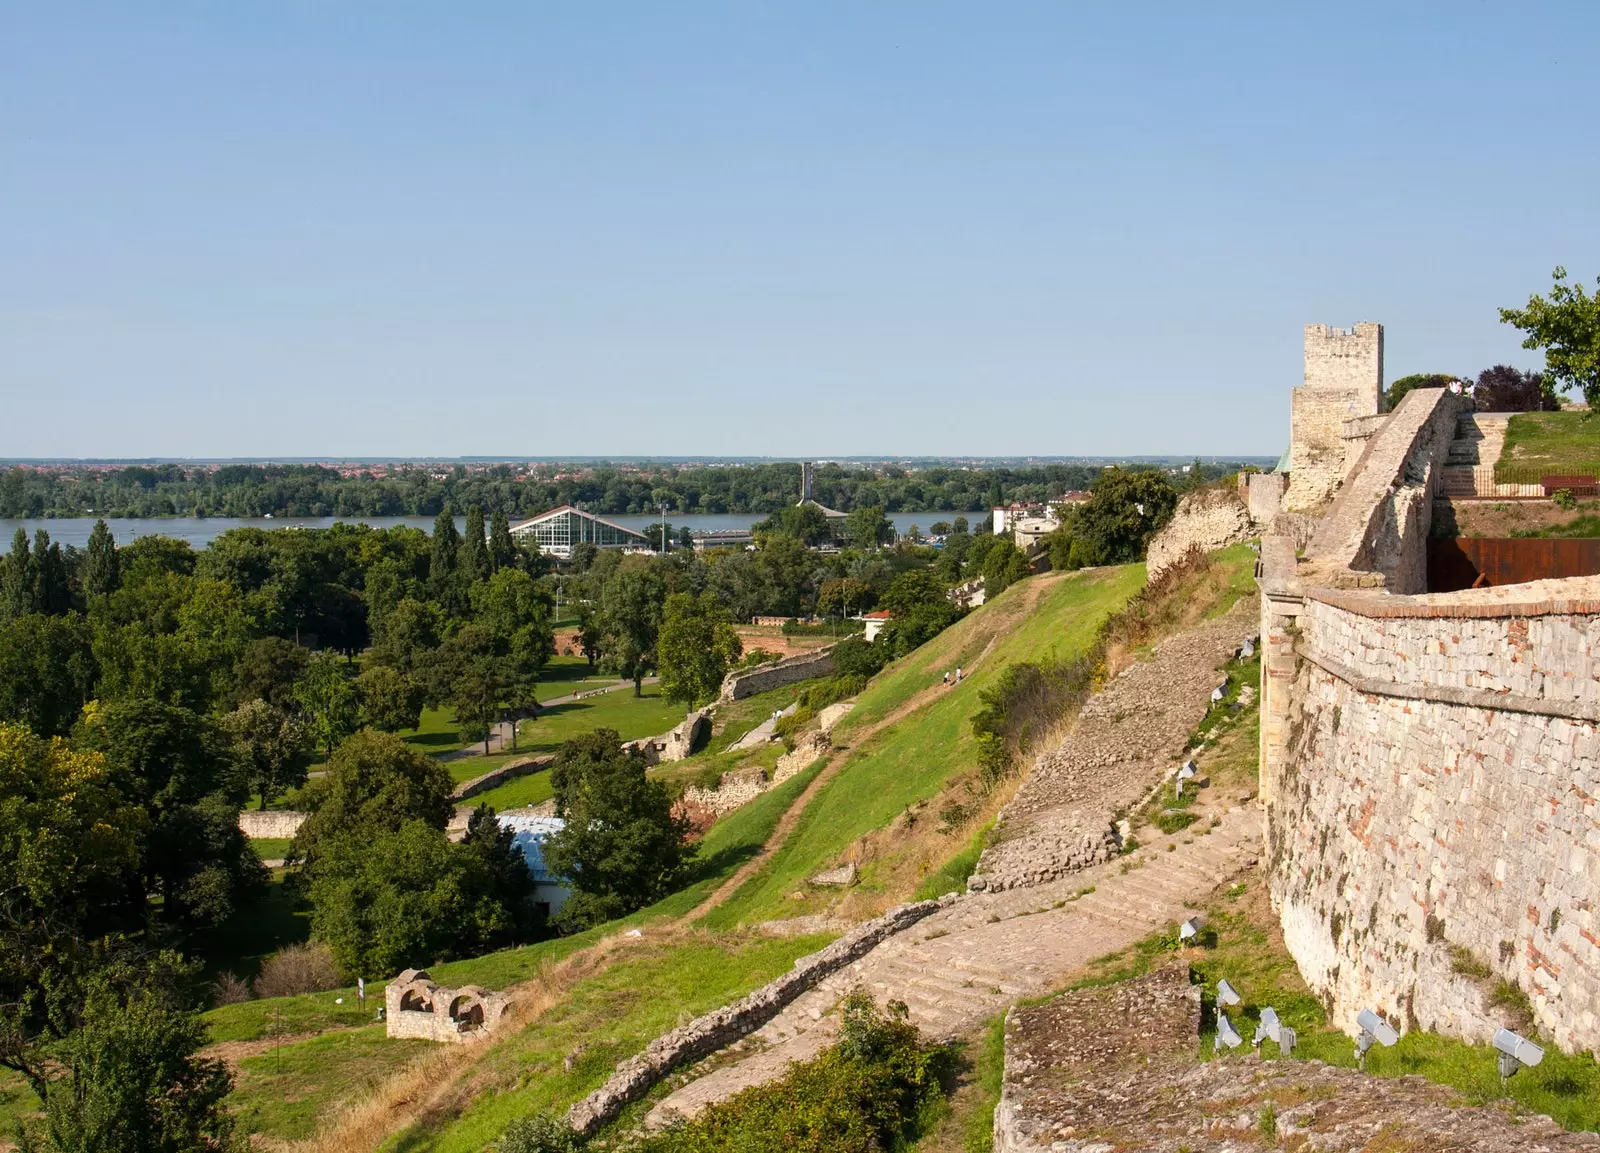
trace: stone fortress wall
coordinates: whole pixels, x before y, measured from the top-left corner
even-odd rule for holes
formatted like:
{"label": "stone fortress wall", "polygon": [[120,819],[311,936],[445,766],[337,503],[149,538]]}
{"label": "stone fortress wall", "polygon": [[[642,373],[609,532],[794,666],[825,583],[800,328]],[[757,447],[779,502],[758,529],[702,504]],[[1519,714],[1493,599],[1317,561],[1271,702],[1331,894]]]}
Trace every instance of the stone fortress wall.
{"label": "stone fortress wall", "polygon": [[1302,511],[1319,508],[1333,495],[1359,452],[1360,437],[1346,440],[1346,422],[1382,413],[1383,327],[1375,323],[1361,323],[1346,331],[1315,323],[1305,327],[1305,383],[1293,391],[1291,405],[1290,482],[1284,500],[1288,509]]}
{"label": "stone fortress wall", "polygon": [[833,675],[834,670],[831,646],[785,659],[731,672],[726,676],[720,691],[720,700],[734,701],[804,680]]}
{"label": "stone fortress wall", "polygon": [[1360,453],[1341,480],[1302,557],[1291,537],[1270,532],[1262,541],[1263,698],[1260,795],[1266,814],[1268,885],[1289,946],[1310,986],[1330,1005],[1335,1022],[1352,1029],[1356,1012],[1371,1005],[1399,1024],[1483,1041],[1504,1019],[1485,1002],[1486,982],[1463,974],[1468,956],[1528,994],[1537,1025],[1565,1050],[1600,1048],[1600,578],[1576,578],[1443,594],[1426,594],[1426,542],[1440,473],[1463,401],[1445,390],[1417,390],[1385,419],[1358,422]]}

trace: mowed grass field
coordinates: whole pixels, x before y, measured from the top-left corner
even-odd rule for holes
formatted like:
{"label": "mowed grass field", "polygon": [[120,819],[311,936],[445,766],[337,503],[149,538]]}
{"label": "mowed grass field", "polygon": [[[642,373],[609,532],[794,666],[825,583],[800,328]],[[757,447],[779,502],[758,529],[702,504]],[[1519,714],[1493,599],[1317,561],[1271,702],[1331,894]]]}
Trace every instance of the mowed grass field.
{"label": "mowed grass field", "polygon": [[1586,410],[1548,413],[1520,413],[1510,419],[1500,459],[1496,464],[1496,480],[1505,483],[1536,483],[1544,475],[1585,475],[1593,477],[1600,473],[1600,416],[1592,417]]}
{"label": "mowed grass field", "polygon": [[[909,806],[937,794],[951,777],[975,763],[975,744],[969,720],[979,707],[978,696],[1010,662],[1072,657],[1088,648],[1104,620],[1121,607],[1145,583],[1142,564],[1065,574],[1047,574],[1019,583],[877,677],[859,697],[856,709],[834,730],[835,745],[852,745],[854,736],[931,688],[936,695],[919,709],[849,751],[847,762],[827,788],[810,804],[782,848],[735,895],[706,918],[707,925],[726,929],[804,912],[788,894],[803,887],[804,878],[833,864],[855,839],[888,825]],[[945,669],[971,668],[986,648],[989,653],[959,687],[939,688]]]}

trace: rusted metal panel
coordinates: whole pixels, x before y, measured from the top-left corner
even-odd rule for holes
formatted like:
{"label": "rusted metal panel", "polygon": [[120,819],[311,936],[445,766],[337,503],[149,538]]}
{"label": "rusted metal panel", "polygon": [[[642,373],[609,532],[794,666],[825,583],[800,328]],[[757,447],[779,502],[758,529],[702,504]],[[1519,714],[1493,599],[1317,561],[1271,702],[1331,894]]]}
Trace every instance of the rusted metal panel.
{"label": "rusted metal panel", "polygon": [[1482,585],[1496,586],[1545,579],[1600,575],[1600,538],[1448,538],[1428,541],[1428,584],[1430,591],[1447,592]]}

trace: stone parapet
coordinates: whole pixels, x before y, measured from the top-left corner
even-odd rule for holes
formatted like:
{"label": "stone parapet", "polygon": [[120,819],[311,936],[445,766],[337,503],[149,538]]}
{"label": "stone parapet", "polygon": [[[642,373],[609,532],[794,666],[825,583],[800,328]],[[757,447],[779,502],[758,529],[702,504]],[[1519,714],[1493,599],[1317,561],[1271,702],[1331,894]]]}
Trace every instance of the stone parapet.
{"label": "stone parapet", "polygon": [[861,924],[820,951],[798,959],[791,970],[737,1002],[705,1014],[651,1042],[643,1052],[621,1062],[604,1086],[573,1106],[566,1118],[576,1132],[591,1136],[675,1068],[703,1058],[749,1035],[777,1015],[783,1008],[832,973],[856,961],[882,942],[944,906],[955,898],[903,904],[872,920]]}
{"label": "stone parapet", "polygon": [[737,670],[728,674],[721,687],[720,700],[734,701],[800,681],[834,675],[832,646],[748,669]]}
{"label": "stone parapet", "polygon": [[309,814],[304,812],[277,810],[244,810],[239,814],[238,826],[248,839],[286,839],[294,836]]}

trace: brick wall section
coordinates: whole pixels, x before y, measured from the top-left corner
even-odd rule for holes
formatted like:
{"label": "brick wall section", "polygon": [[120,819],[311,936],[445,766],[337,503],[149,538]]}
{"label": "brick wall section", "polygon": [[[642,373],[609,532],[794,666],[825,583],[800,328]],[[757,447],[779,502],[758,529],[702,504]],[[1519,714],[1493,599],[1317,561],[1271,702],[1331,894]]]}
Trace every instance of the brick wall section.
{"label": "brick wall section", "polygon": [[1291,409],[1290,483],[1285,498],[1286,507],[1296,510],[1314,509],[1326,503],[1344,478],[1353,459],[1351,444],[1359,451],[1360,440],[1345,440],[1345,422],[1382,412],[1383,332],[1382,325],[1362,322],[1347,332],[1319,324],[1305,326],[1305,384],[1292,392]]}
{"label": "brick wall section", "polygon": [[1296,628],[1287,631],[1296,671],[1286,699],[1283,754],[1267,802],[1269,882],[1288,945],[1308,982],[1342,1021],[1370,1004],[1410,1024],[1482,1041],[1497,1023],[1479,984],[1454,974],[1448,947],[1462,946],[1529,995],[1538,1025],[1566,1050],[1600,1049],[1600,734],[1593,719],[1571,716],[1600,704],[1600,577],[1413,598],[1307,589]]}
{"label": "brick wall section", "polygon": [[721,688],[720,700],[734,701],[800,681],[834,675],[833,659],[829,648],[752,668],[729,673]]}

